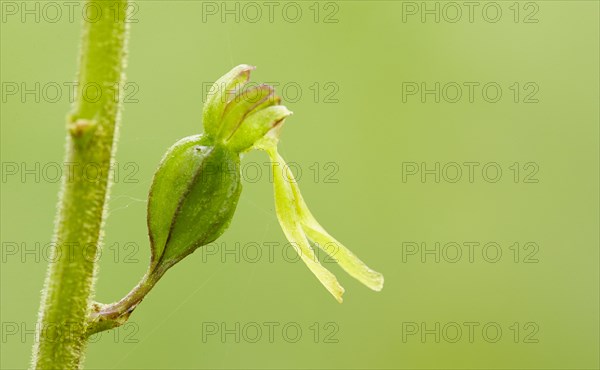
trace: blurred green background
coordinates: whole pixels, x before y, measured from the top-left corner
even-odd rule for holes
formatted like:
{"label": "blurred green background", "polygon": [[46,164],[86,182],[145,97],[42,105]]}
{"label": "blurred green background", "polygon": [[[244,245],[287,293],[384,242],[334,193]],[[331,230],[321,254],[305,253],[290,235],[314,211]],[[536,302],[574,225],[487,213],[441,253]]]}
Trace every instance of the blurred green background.
{"label": "blurred green background", "polygon": [[[97,285],[97,301],[119,300],[143,275],[149,256],[144,204],[153,171],[166,149],[179,138],[200,132],[202,103],[208,85],[238,63],[258,65],[252,81],[273,83],[295,115],[287,121],[280,147],[284,157],[303,171],[299,183],[314,214],[327,229],[371,266],[385,275],[385,287],[381,293],[370,292],[332,263],[324,262],[346,287],[345,302],[340,306],[303,265],[283,256],[286,242],[276,220],[268,171],[262,153],[247,154],[243,194],[231,228],[210,249],[200,250],[172,269],[132,315],[129,325],[101,335],[89,345],[85,366],[91,369],[174,368],[599,368],[599,216],[598,212],[599,126],[599,3],[595,1],[475,2],[472,9],[459,2],[341,1],[255,2],[137,1],[133,7],[125,104],[116,159],[119,175],[113,188]],[[70,107],[67,84],[74,80],[77,63],[81,6],[69,20],[67,3],[57,2],[61,17],[45,3],[2,1],[1,48],[2,261],[1,272],[2,369],[28,367],[59,186],[56,175],[64,156],[65,116]]]}

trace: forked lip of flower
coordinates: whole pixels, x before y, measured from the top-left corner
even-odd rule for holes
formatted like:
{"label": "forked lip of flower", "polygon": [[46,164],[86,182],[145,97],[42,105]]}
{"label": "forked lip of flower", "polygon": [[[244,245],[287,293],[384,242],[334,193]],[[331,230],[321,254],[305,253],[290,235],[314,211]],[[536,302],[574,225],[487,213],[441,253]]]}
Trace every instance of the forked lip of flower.
{"label": "forked lip of flower", "polygon": [[[383,275],[371,269],[355,255],[325,231],[312,215],[303,199],[293,175],[283,159],[277,152],[276,141],[272,141],[270,146],[262,148],[269,154],[273,167],[276,214],[283,231],[286,236],[307,266],[337,301],[341,303],[344,290],[332,273],[320,264],[309,242],[311,241],[331,257],[350,275],[374,291],[380,291],[383,287],[384,280]],[[324,247],[330,244],[336,245],[336,249],[333,253]]]}

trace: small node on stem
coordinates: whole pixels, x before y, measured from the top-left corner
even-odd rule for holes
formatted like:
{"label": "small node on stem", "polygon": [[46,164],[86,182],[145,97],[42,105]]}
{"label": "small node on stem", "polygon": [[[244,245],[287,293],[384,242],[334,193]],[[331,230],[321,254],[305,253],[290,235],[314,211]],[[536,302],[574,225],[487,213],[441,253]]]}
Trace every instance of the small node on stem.
{"label": "small node on stem", "polygon": [[89,141],[95,132],[98,126],[97,121],[93,119],[77,118],[69,115],[68,120],[67,127],[72,138],[81,146],[85,146]]}

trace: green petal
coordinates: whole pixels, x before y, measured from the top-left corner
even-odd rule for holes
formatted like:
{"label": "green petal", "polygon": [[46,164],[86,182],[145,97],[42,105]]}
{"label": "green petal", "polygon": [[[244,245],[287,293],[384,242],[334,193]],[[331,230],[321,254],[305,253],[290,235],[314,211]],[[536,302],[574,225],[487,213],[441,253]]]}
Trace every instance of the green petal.
{"label": "green petal", "polygon": [[232,98],[227,104],[224,109],[222,122],[218,135],[221,139],[229,140],[239,127],[247,116],[263,108],[274,104],[276,100],[274,96],[274,89],[268,85],[259,85],[246,90]]}
{"label": "green petal", "polygon": [[245,118],[244,122],[232,136],[227,145],[233,150],[239,152],[246,151],[258,142],[271,130],[282,123],[282,121],[293,113],[284,106],[280,105],[275,105],[256,111]]}
{"label": "green petal", "polygon": [[284,179],[282,172],[276,165],[285,166],[285,162],[278,154],[275,147],[271,147],[267,151],[273,163],[275,202],[277,217],[286,237],[292,244],[300,256],[302,260],[339,303],[343,302],[342,297],[344,290],[333,274],[321,265],[315,255],[303,231],[296,209],[296,201],[288,179]]}
{"label": "green petal", "polygon": [[217,80],[212,86],[207,96],[203,111],[203,123],[205,131],[208,135],[215,137],[220,129],[220,124],[224,109],[227,103],[238,88],[249,80],[250,72],[256,68],[252,66],[243,64],[235,67],[229,72]]}
{"label": "green petal", "polygon": [[[308,238],[314,242],[325,252],[332,258],[350,275],[374,291],[379,291],[383,288],[384,280],[383,275],[371,269],[353,253],[328,233],[316,220],[308,208],[301,194],[298,186],[288,166],[284,167],[290,180],[289,183],[296,201],[298,214],[304,231]],[[325,248],[325,247],[333,244],[336,250],[332,251]]]}

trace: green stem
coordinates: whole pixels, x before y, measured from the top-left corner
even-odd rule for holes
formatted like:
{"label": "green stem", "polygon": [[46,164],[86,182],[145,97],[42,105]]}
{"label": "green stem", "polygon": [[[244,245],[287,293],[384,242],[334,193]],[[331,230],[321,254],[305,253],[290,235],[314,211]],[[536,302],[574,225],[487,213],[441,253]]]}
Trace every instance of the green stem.
{"label": "green stem", "polygon": [[87,321],[93,297],[96,268],[95,260],[100,248],[111,177],[121,103],[120,88],[123,84],[127,38],[127,27],[125,19],[127,0],[88,0],[89,18],[83,21],[78,80],[78,94],[68,121],[66,160],[69,170],[62,183],[55,228],[53,257],[49,266],[42,297],[32,362],[33,367],[39,369],[77,369],[81,366],[86,340]]}
{"label": "green stem", "polygon": [[99,332],[117,327],[125,323],[131,314],[165,273],[167,269],[153,270],[146,273],[140,282],[123,298],[115,303],[107,304],[103,304],[95,303],[93,307],[88,320],[87,335],[92,335]]}

